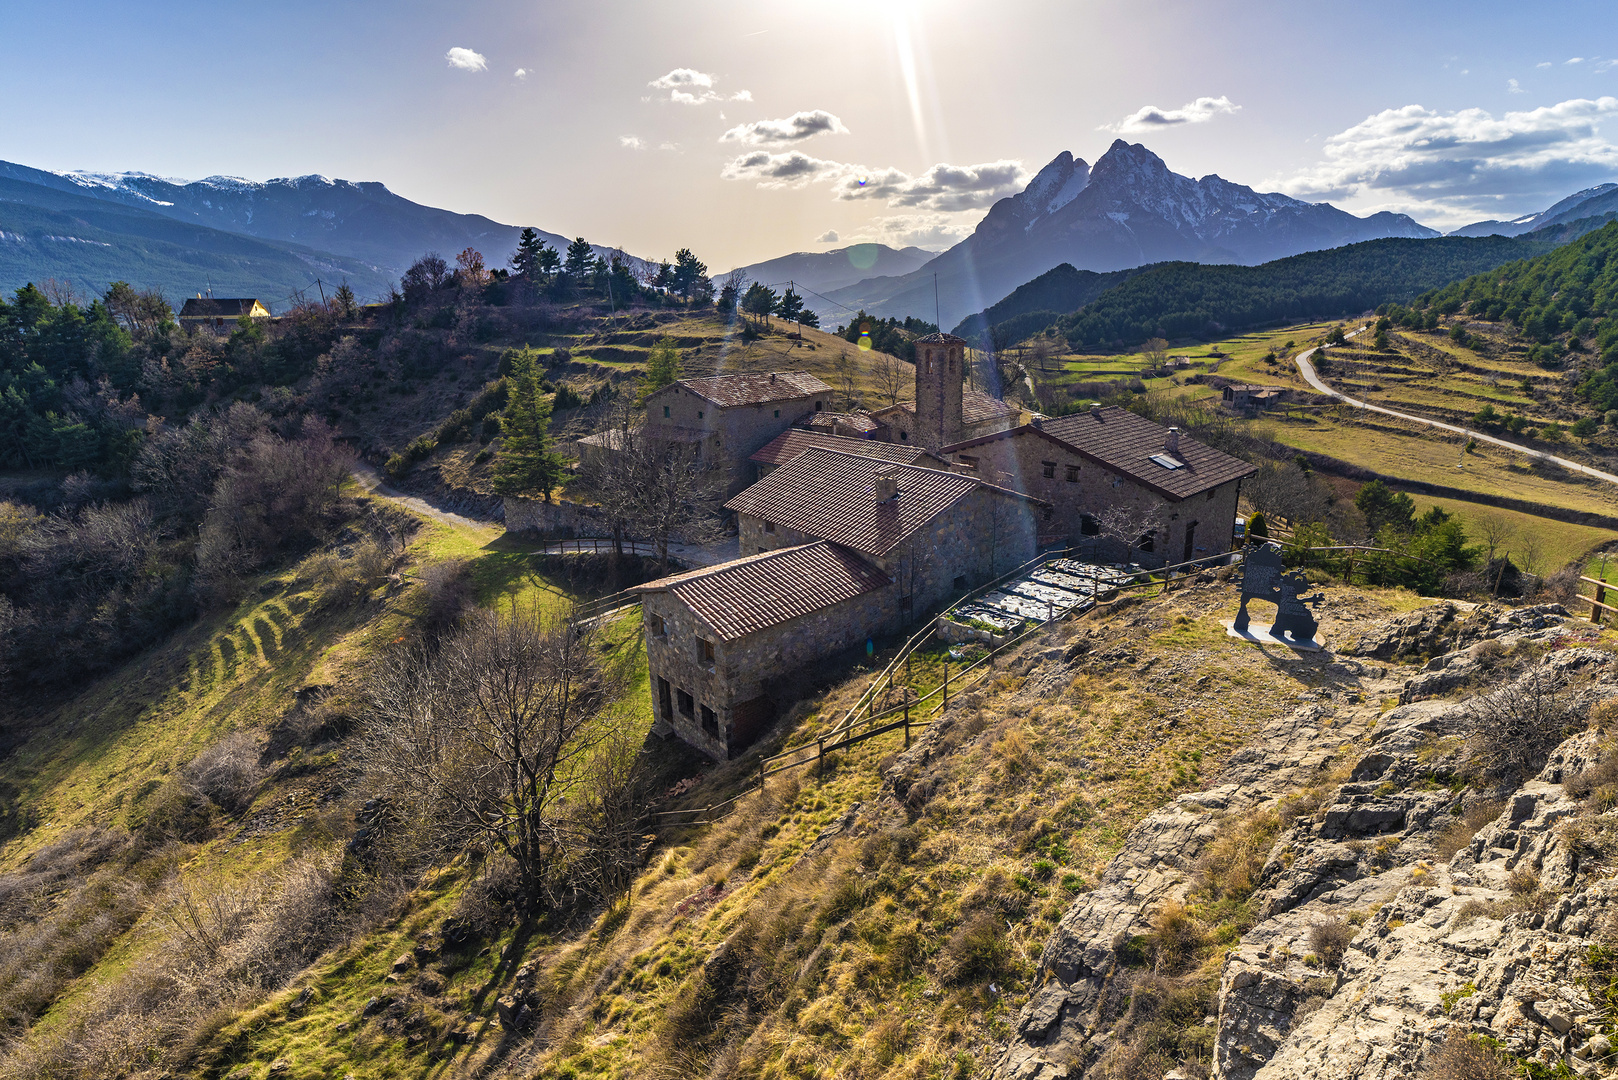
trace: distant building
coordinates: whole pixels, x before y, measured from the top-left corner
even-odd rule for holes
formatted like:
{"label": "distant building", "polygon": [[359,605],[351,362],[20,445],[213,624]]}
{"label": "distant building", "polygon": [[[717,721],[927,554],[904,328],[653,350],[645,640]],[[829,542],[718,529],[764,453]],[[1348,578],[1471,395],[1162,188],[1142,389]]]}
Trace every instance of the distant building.
{"label": "distant building", "polygon": [[965,386],[966,364],[964,339],[939,332],[915,340],[915,400],[872,411],[869,416],[883,426],[879,436],[891,442],[919,445],[935,452],[955,442],[1008,429],[1022,420],[1021,410],[976,389]]}
{"label": "distant building", "polygon": [[[727,472],[727,495],[735,494],[755,478],[750,455],[797,422],[825,410],[831,398],[832,388],[810,373],[798,371],[682,379],[651,394],[646,401],[646,415],[641,434],[655,442],[691,444],[702,461],[719,461]],[[621,450],[623,434],[610,430],[578,440],[581,461],[594,454]]]}
{"label": "distant building", "polygon": [[845,452],[877,459],[947,470],[950,464],[943,458],[931,453],[924,448],[827,434],[815,429],[792,428],[781,434],[750,457],[757,470],[757,477],[761,479],[774,469],[809,449],[815,448]]}
{"label": "distant building", "polygon": [[1232,411],[1245,415],[1250,415],[1269,408],[1281,401],[1285,391],[1283,387],[1242,384],[1234,384],[1225,387],[1222,392],[1222,403]]}
{"label": "distant building", "polygon": [[899,630],[946,600],[1031,560],[1049,508],[1029,497],[959,474],[812,446],[790,458],[727,504],[738,516],[742,558],[716,567],[665,578],[640,587],[647,626],[649,674],[657,716],[684,740],[718,758],[730,757],[754,741],[775,715],[772,687],[809,665],[873,638]]}
{"label": "distant building", "polygon": [[259,300],[251,298],[216,299],[199,296],[186,300],[178,317],[180,327],[191,330],[206,329],[216,332],[228,332],[234,328],[238,319],[244,315],[257,319],[270,317],[270,312]]}
{"label": "distant building", "polygon": [[990,483],[1025,492],[1053,506],[1053,530],[1072,540],[1099,533],[1099,517],[1110,508],[1122,506],[1152,514],[1156,524],[1141,536],[1157,563],[1175,563],[1230,550],[1241,480],[1255,471],[1250,464],[1121,408],[1093,405],[1088,411],[1056,418],[1040,418],[1014,429],[958,443],[943,450],[957,468]]}

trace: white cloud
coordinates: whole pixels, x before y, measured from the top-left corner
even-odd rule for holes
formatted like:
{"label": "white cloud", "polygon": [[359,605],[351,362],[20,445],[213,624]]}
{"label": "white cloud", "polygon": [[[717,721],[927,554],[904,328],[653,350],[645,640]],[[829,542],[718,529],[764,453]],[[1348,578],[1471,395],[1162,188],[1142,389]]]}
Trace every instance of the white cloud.
{"label": "white cloud", "polygon": [[1564,66],[1576,65],[1584,62],[1585,58],[1581,57],[1573,57],[1564,61]]}
{"label": "white cloud", "polygon": [[678,144],[673,142],[666,141],[659,144],[659,151],[678,152],[680,148]]}
{"label": "white cloud", "polygon": [[828,230],[816,238],[816,243],[826,244],[835,243],[839,241],[839,233],[835,230]]}
{"label": "white cloud", "polygon": [[1618,146],[1601,136],[1601,123],[1618,115],[1618,97],[1574,99],[1537,109],[1507,112],[1498,118],[1479,108],[1443,114],[1414,104],[1376,114],[1325,141],[1324,161],[1281,184],[1284,190],[1302,197],[1357,201],[1363,209],[1392,209],[1449,224],[1539,210],[1570,192],[1610,178],[1618,168]]}
{"label": "white cloud", "polygon": [[1507,80],[1508,84],[1508,91],[1513,94],[1518,94],[1526,92],[1521,87],[1517,79],[1513,78]]}
{"label": "white cloud", "polygon": [[1242,107],[1234,104],[1225,96],[1215,97],[1200,97],[1178,109],[1165,110],[1153,105],[1148,105],[1114,123],[1101,125],[1100,129],[1121,133],[1146,132],[1166,127],[1207,122],[1217,116],[1232,114]]}
{"label": "white cloud", "polygon": [[787,118],[756,121],[736,126],[726,131],[720,138],[719,142],[739,142],[749,145],[776,145],[794,142],[825,134],[847,134],[848,130],[837,116],[826,111],[818,110],[800,111]]}
{"label": "white cloud", "polygon": [[666,74],[647,83],[651,88],[668,92],[668,100],[674,103],[689,105],[701,105],[714,101],[731,100],[752,101],[750,91],[743,90],[727,95],[715,91],[716,76],[690,68],[675,68]]}
{"label": "white cloud", "polygon": [[445,58],[449,65],[455,68],[468,71],[482,71],[487,69],[487,60],[485,56],[471,49],[462,47],[452,47],[445,53]]}
{"label": "white cloud", "polygon": [[765,188],[802,187],[810,183],[827,182],[833,185],[833,197],[842,201],[881,199],[891,206],[946,213],[985,208],[1025,187],[1030,175],[1020,161],[1008,160],[961,166],[939,163],[917,176],[895,168],[871,169],[863,166],[816,158],[798,151],[775,153],[761,149],[744,154],[727,163],[720,174],[725,180],[752,181]]}
{"label": "white cloud", "polygon": [[950,247],[969,235],[981,219],[981,215],[953,215],[938,213],[881,216],[846,239],[847,242],[871,241],[898,247],[914,246],[932,250],[939,250]]}
{"label": "white cloud", "polygon": [[633,150],[639,150],[644,149],[645,145],[644,141],[638,137],[633,135],[623,135],[619,137],[619,142],[621,147]]}
{"label": "white cloud", "polygon": [[514,77],[520,80],[524,80],[527,78],[528,74],[527,70],[523,68],[518,68],[514,73]]}

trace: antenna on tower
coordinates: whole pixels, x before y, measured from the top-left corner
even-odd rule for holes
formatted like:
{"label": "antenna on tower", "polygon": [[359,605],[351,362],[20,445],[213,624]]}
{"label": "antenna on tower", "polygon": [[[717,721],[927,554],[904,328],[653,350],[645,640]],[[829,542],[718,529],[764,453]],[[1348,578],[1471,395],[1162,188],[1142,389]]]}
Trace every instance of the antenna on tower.
{"label": "antenna on tower", "polygon": [[937,273],[933,274],[935,287],[935,322],[938,326],[940,332],[942,332]]}

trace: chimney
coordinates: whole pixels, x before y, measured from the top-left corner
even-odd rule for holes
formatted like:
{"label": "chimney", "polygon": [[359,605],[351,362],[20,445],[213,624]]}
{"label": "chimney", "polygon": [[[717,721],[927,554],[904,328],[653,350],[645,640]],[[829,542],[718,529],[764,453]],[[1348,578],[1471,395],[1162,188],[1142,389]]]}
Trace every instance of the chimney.
{"label": "chimney", "polygon": [[878,503],[888,502],[896,498],[898,494],[898,469],[892,466],[888,466],[878,470],[874,485],[875,497]]}
{"label": "chimney", "polygon": [[776,380],[776,373],[772,371],[769,375],[769,381],[773,384]]}
{"label": "chimney", "polygon": [[1178,455],[1178,447],[1180,431],[1177,426],[1171,426],[1168,430],[1165,442],[1165,450],[1170,453]]}
{"label": "chimney", "polygon": [[1102,409],[1101,403],[1092,401],[1090,405],[1090,413],[1093,417],[1100,418]]}

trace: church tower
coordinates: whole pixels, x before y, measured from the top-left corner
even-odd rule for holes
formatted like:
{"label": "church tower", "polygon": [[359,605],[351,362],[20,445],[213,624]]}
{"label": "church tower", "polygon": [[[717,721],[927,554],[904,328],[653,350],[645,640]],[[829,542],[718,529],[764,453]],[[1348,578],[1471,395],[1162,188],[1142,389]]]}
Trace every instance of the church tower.
{"label": "church tower", "polygon": [[929,450],[935,452],[943,447],[961,441],[963,434],[963,389],[965,373],[965,340],[949,334],[937,333],[916,339],[915,383],[916,439]]}

